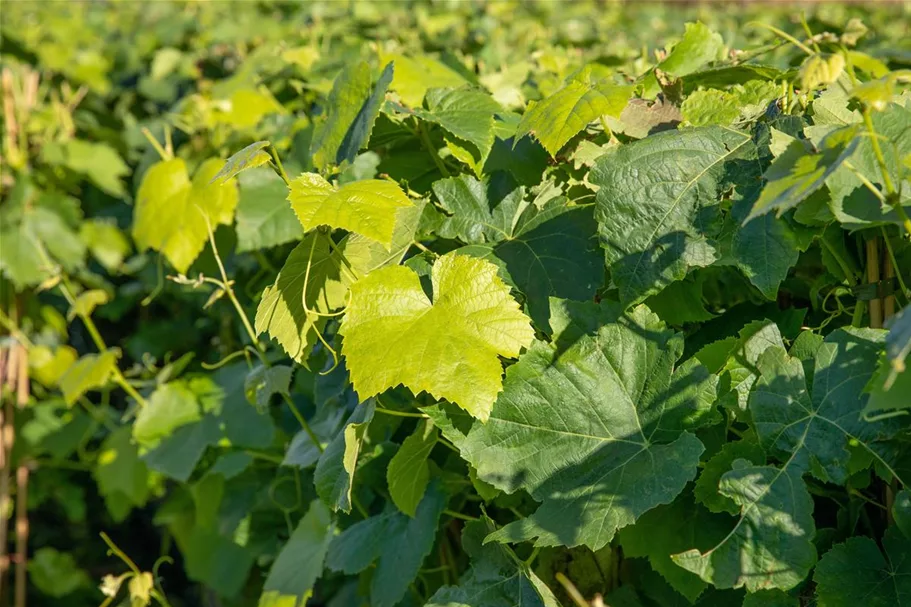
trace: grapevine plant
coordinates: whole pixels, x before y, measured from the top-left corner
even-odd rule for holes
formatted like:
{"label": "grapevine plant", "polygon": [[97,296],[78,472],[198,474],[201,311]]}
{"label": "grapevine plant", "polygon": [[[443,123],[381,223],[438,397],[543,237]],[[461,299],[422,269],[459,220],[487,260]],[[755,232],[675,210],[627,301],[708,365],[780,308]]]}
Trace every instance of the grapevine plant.
{"label": "grapevine plant", "polygon": [[[236,7],[253,31],[231,29],[215,5],[71,6],[55,17],[50,6],[9,6],[4,26],[4,200],[0,212],[3,348],[2,594],[14,587],[14,607],[34,604],[334,606],[893,606],[911,602],[911,306],[911,105],[907,9],[823,9],[807,18],[777,12],[703,15],[659,26],[661,45],[649,51],[661,7],[514,5],[292,5],[264,2]],[[120,35],[97,37],[117,19]]]}

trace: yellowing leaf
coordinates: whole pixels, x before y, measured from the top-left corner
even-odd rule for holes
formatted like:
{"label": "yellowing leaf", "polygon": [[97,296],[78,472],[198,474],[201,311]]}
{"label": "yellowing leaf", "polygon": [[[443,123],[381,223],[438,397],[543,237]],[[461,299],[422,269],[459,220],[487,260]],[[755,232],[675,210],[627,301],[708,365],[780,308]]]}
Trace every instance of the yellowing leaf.
{"label": "yellowing leaf", "polygon": [[218,223],[231,224],[238,198],[235,183],[209,184],[219,172],[223,162],[217,159],[210,159],[202,163],[191,183],[184,160],[177,158],[156,163],[147,171],[139,188],[134,216],[133,236],[140,250],[150,248],[161,252],[178,272],[185,273],[203,249],[208,238],[205,215],[208,217],[213,229]]}
{"label": "yellowing leaf", "polygon": [[418,275],[402,266],[379,269],[352,285],[350,302],[339,332],[344,337],[343,348],[354,389],[362,400],[403,383],[416,394],[424,390],[435,397],[451,401],[481,420],[486,420],[502,387],[502,369],[498,356],[515,357],[533,341],[533,329],[490,262],[461,255],[448,254],[436,261],[432,271],[433,303],[424,294]]}
{"label": "yellowing leaf", "polygon": [[336,188],[316,173],[304,173],[294,181],[288,198],[304,229],[308,231],[320,225],[326,225],[355,232],[379,242],[389,249],[391,245],[397,209],[412,206],[411,202],[397,184],[382,180],[366,180],[355,182]]}

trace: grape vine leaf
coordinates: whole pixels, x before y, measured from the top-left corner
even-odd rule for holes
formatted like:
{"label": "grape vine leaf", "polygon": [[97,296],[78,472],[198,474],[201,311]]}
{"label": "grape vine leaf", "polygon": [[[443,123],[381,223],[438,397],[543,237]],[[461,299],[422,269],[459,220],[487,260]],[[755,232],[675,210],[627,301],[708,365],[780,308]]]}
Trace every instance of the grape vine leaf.
{"label": "grape vine leaf", "polygon": [[398,210],[413,205],[397,183],[384,180],[366,180],[349,183],[336,188],[317,173],[304,173],[292,182],[288,198],[302,226],[308,231],[320,225],[348,230],[373,239],[390,249]]}
{"label": "grape vine leaf", "polygon": [[325,557],[334,536],[334,526],[328,510],[318,499],[311,503],[306,515],[301,520],[273,563],[263,588],[263,592],[258,603],[258,607],[304,607],[312,594],[313,586],[322,573]]}
{"label": "grape vine leaf", "polygon": [[429,421],[423,420],[412,434],[404,440],[401,446],[392,458],[387,469],[387,482],[390,496],[393,502],[403,513],[413,517],[430,480],[430,472],[427,460],[438,439],[436,429]]}
{"label": "grape vine leaf", "polygon": [[819,562],[813,578],[817,588],[817,602],[828,607],[848,607],[863,604],[872,607],[889,607],[902,605],[911,600],[911,542],[901,536],[895,527],[886,530],[882,543],[885,554],[881,552],[875,541],[866,537],[853,537],[831,549]]}
{"label": "grape vine leaf", "polygon": [[286,199],[288,190],[284,181],[269,168],[257,167],[241,173],[238,177],[240,196],[236,211],[236,226],[238,241],[237,252],[243,252],[264,249],[300,239],[303,235],[303,231],[291,207]]}
{"label": "grape vine leaf", "polygon": [[378,269],[352,285],[350,301],[340,327],[343,342],[342,349],[354,389],[362,400],[402,383],[416,394],[424,390],[437,398],[444,398],[459,405],[481,420],[486,420],[502,385],[502,369],[499,356],[514,358],[534,339],[531,325],[497,274],[496,266],[486,261],[449,253],[437,260],[432,271],[433,302],[425,295],[418,275],[408,268],[400,266]]}
{"label": "grape vine leaf", "polygon": [[724,49],[724,41],[720,34],[713,32],[704,24],[698,21],[685,24],[684,36],[658,65],[657,68],[673,76],[679,77],[691,74],[708,63],[722,58]]}
{"label": "grape vine leaf", "polygon": [[530,316],[537,326],[546,331],[549,327],[549,298],[554,297],[584,301],[592,298],[604,280],[603,260],[597,241],[597,227],[590,207],[574,206],[561,196],[547,201],[541,208],[523,199],[524,191],[506,173],[497,172],[483,181],[466,175],[440,180],[433,184],[433,189],[443,208],[453,214],[445,219],[438,232],[441,236],[459,239],[472,245],[458,252],[490,260],[505,269],[503,276],[525,295]]}
{"label": "grape vine leaf", "polygon": [[248,402],[257,406],[260,410],[264,410],[268,407],[271,397],[276,394],[282,395],[289,395],[291,382],[293,374],[293,367],[286,365],[278,365],[267,367],[260,364],[248,373],[244,382],[244,391]]}
{"label": "grape vine leaf", "polygon": [[360,572],[376,561],[376,566],[370,585],[370,604],[376,607],[392,607],[398,603],[418,573],[422,563],[434,545],[439,519],[446,505],[447,496],[435,480],[430,484],[413,518],[392,509],[358,522],[344,530],[329,546],[327,565],[332,570],[353,574]]}
{"label": "grape vine leaf", "polygon": [[857,126],[849,126],[831,131],[820,143],[818,152],[812,154],[806,141],[795,139],[787,147],[783,153],[777,156],[763,176],[767,182],[746,219],[752,219],[774,210],[778,216],[797,205],[825,184],[827,179],[850,157],[857,147],[860,140],[857,136]]}
{"label": "grape vine leaf", "polygon": [[460,578],[458,586],[444,586],[438,589],[424,607],[470,607],[482,605],[486,607],[514,607],[518,605],[532,607],[558,607],[559,603],[544,583],[525,565],[519,563],[507,554],[508,549],[498,544],[483,545],[484,537],[495,530],[493,522],[485,517],[480,520],[467,523],[462,532],[462,548],[470,556],[471,568]]}
{"label": "grape vine leaf", "polygon": [[174,430],[184,425],[192,423],[201,419],[202,415],[200,404],[193,390],[182,380],[176,380],[157,387],[147,400],[147,404],[140,409],[133,424],[133,437],[139,445],[146,447],[154,446],[162,439],[172,434]]}
{"label": "grape vine leaf", "polygon": [[741,506],[740,518],[726,539],[705,553],[693,550],[673,556],[675,561],[720,588],[746,586],[749,591],[767,588],[790,589],[803,580],[815,562],[815,550],[811,541],[814,531],[811,500],[802,477],[806,472],[825,482],[843,483],[848,475],[848,444],[855,444],[864,449],[886,469],[896,475],[888,458],[876,443],[897,433],[895,421],[866,422],[858,415],[867,398],[864,389],[875,369],[877,354],[881,347],[881,332],[867,329],[838,329],[830,334],[816,352],[812,396],[807,390],[803,363],[778,346],[769,347],[758,358],[756,365],[760,373],[750,398],[749,407],[761,445],[766,453],[783,461],[782,467],[752,465],[745,460],[735,460],[732,471],[722,477],[718,490]]}
{"label": "grape vine leaf", "polygon": [[[849,230],[890,223],[901,224],[902,218],[891,205],[883,203],[878,195],[870,189],[870,184],[880,195],[887,194],[881,170],[869,136],[858,137],[858,143],[849,157],[851,168],[846,165],[837,167],[825,181],[831,195],[829,206],[836,219]],[[871,119],[877,136],[880,140],[880,147],[893,187],[900,192],[899,202],[907,213],[911,212],[911,197],[908,193],[909,183],[908,170],[902,168],[902,159],[911,154],[911,138],[907,135],[911,127],[911,110],[895,103],[890,103],[882,112],[874,112]],[[832,135],[826,135],[821,146]]]}
{"label": "grape vine leaf", "polygon": [[318,496],[334,511],[341,510],[348,513],[351,509],[351,494],[356,466],[361,447],[374,414],[375,404],[370,401],[359,405],[347,421],[343,430],[328,444],[318,460],[314,475],[314,482]]}
{"label": "grape vine leaf", "polygon": [[366,145],[387,89],[393,78],[393,65],[388,63],[376,83],[372,85],[372,70],[366,62],[360,62],[350,67],[342,70],[336,79],[327,101],[325,118],[315,128],[310,148],[314,166],[322,172],[330,165],[340,165],[344,162],[353,162],[359,150]]}
{"label": "grape vine leaf", "polygon": [[279,343],[288,355],[299,363],[303,364],[317,339],[316,332],[325,325],[326,318],[313,313],[325,314],[344,305],[349,279],[342,271],[342,261],[330,247],[327,241],[331,236],[316,233],[308,235],[290,254],[273,284],[265,289],[257,309],[254,321],[255,331],[259,334],[266,332]]}
{"label": "grape vine leaf", "polygon": [[625,557],[647,557],[652,568],[657,572],[678,592],[693,603],[709,585],[696,575],[676,565],[670,555],[694,545],[708,548],[723,538],[729,526],[728,517],[713,514],[694,502],[691,495],[684,494],[668,505],[661,505],[645,513],[632,525],[621,529],[618,534],[618,540],[623,549]]}
{"label": "grape vine leaf", "polygon": [[691,268],[708,266],[716,260],[717,252],[712,240],[720,230],[719,196],[729,183],[750,172],[741,167],[740,160],[756,151],[749,135],[721,127],[714,126],[663,132],[621,147],[614,153],[601,158],[590,173],[589,180],[599,187],[596,199],[595,216],[600,225],[600,235],[613,281],[619,288],[621,300],[627,304],[636,303],[661,290],[670,283],[682,279]]}
{"label": "grape vine leaf", "polygon": [[911,353],[911,304],[901,310],[888,320],[886,325],[889,331],[885,339],[886,347],[886,354],[893,372],[898,373],[905,372],[906,368],[905,361]]}
{"label": "grape vine leaf", "polygon": [[432,88],[462,87],[467,83],[466,79],[460,74],[445,64],[427,55],[408,57],[400,55],[380,53],[380,61],[383,65],[392,60],[395,69],[394,76],[390,87],[397,92],[404,103],[413,108],[420,106],[427,91]]}
{"label": "grape vine leaf", "polygon": [[558,91],[538,102],[531,102],[523,115],[516,132],[514,142],[531,133],[552,156],[556,156],[562,147],[590,123],[602,116],[618,117],[626,105],[633,91],[633,86],[615,84],[609,81],[598,80],[589,66],[577,74]]}
{"label": "grape vine leaf", "polygon": [[150,496],[148,469],[139,457],[136,445],[132,441],[130,426],[122,426],[107,436],[101,445],[97,464],[93,472],[99,490],[113,519],[118,522],[123,520],[133,507],[140,507],[145,505]]}
{"label": "grape vine leaf", "polygon": [[580,336],[568,347],[537,342],[507,371],[504,389],[485,424],[474,422],[449,405],[424,408],[444,435],[459,449],[464,459],[477,469],[478,478],[510,493],[523,488],[542,504],[533,515],[508,524],[487,538],[502,541],[523,541],[536,538],[536,546],[586,545],[596,551],[608,543],[616,531],[658,505],[671,502],[694,476],[703,444],[686,430],[713,423],[719,419],[713,409],[716,380],[696,360],[674,367],[684,348],[681,336],[669,330],[645,307],[636,307],[629,315],[602,326],[595,335]]}
{"label": "grape vine leaf", "polygon": [[265,149],[270,146],[270,141],[259,141],[249,145],[237,152],[227,159],[222,167],[210,180],[211,184],[223,184],[243,171],[257,167],[267,163],[271,161],[271,156]]}
{"label": "grape vine leaf", "polygon": [[465,174],[440,180],[433,183],[432,188],[442,208],[452,215],[445,218],[437,231],[439,235],[445,238],[456,238],[468,244],[476,244],[499,241],[510,237],[520,216],[527,206],[524,202],[524,188],[519,187],[507,172],[498,171],[483,180]]}
{"label": "grape vine leaf", "polygon": [[910,541],[911,539],[911,489],[904,488],[895,495],[892,512],[895,524]]}
{"label": "grape vine leaf", "polygon": [[694,486],[694,494],[697,501],[706,507],[709,511],[718,513],[725,512],[734,515],[739,514],[739,507],[726,495],[719,493],[719,485],[724,474],[729,471],[736,460],[745,460],[755,465],[765,465],[765,456],[755,437],[750,436],[738,441],[727,443],[712,457],[707,461]]}
{"label": "grape vine leaf", "polygon": [[415,108],[412,113],[425,121],[437,124],[450,134],[473,145],[481,162],[487,158],[494,141],[494,115],[503,110],[489,94],[479,90],[470,88],[446,89],[434,89],[427,90],[425,97],[427,109]]}
{"label": "grape vine leaf", "polygon": [[751,592],[771,588],[789,589],[802,582],[816,561],[816,552],[812,539],[815,529],[812,513],[813,504],[799,471],[790,467],[754,466],[745,459],[733,461],[733,468],[721,478],[718,491],[741,507],[741,517],[730,533],[715,546],[703,554],[698,548],[673,555],[672,559],[677,564],[718,588],[737,588],[744,586]]}
{"label": "grape vine leaf", "polygon": [[231,224],[238,201],[237,187],[232,181],[222,184],[209,183],[223,164],[220,160],[212,158],[202,162],[191,182],[184,159],[176,158],[159,162],[150,167],[144,176],[137,195],[132,233],[139,251],[150,248],[161,252],[178,272],[185,273],[204,248],[209,236],[209,227],[213,230],[219,224]]}
{"label": "grape vine leaf", "polygon": [[119,350],[115,349],[110,349],[97,354],[87,354],[79,358],[62,376],[59,381],[59,386],[68,405],[72,406],[87,391],[103,387],[109,380],[116,369],[117,361],[120,355]]}

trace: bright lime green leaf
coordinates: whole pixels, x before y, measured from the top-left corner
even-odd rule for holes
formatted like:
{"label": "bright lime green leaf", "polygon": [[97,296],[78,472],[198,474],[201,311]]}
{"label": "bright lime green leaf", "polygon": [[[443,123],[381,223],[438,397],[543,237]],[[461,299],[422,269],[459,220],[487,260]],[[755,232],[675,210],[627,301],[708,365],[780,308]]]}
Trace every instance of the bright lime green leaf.
{"label": "bright lime green leaf", "polygon": [[448,253],[436,261],[432,271],[433,302],[425,296],[418,276],[406,267],[382,268],[352,285],[350,301],[340,329],[344,338],[342,351],[346,359],[353,386],[362,400],[401,384],[418,393],[424,391],[457,404],[479,419],[486,420],[502,385],[502,369],[499,356],[514,358],[533,341],[533,329],[497,274],[496,266],[483,260]]}
{"label": "bright lime green leaf", "polygon": [[351,494],[357,462],[361,446],[374,414],[374,403],[361,403],[347,422],[344,428],[327,446],[319,458],[314,475],[314,482],[318,496],[334,511],[341,510],[348,513],[351,509]]}
{"label": "bright lime green leaf", "polygon": [[398,93],[403,102],[410,107],[415,108],[420,106],[428,89],[433,88],[460,87],[467,83],[464,77],[446,65],[428,56],[407,57],[400,55],[380,53],[380,63],[384,65],[393,62],[394,66],[394,75],[390,88]]}
{"label": "bright lime green leaf", "polygon": [[247,374],[244,384],[244,390],[247,401],[263,410],[269,405],[272,395],[277,394],[289,395],[290,385],[293,373],[292,367],[285,365],[279,365],[268,367],[259,365]]}
{"label": "bright lime green leaf", "polygon": [[313,586],[322,573],[324,560],[334,535],[334,526],[328,509],[318,500],[312,502],[307,513],[300,521],[297,527],[272,565],[257,607],[304,607],[312,594]]}
{"label": "bright lime green leaf", "polygon": [[305,362],[313,345],[317,340],[316,332],[325,325],[326,318],[312,312],[327,313],[344,305],[344,299],[350,279],[348,274],[343,271],[343,262],[327,243],[329,236],[317,233],[309,234],[291,253],[273,284],[265,289],[257,310],[254,323],[257,334],[266,332],[281,345],[288,355],[301,364]]}
{"label": "bright lime green leaf", "polygon": [[662,505],[642,515],[635,524],[619,531],[618,538],[625,557],[647,557],[651,565],[675,590],[692,602],[709,586],[702,579],[673,563],[670,555],[693,545],[707,549],[722,539],[728,531],[729,524],[727,517],[712,514],[694,502],[690,495],[678,497],[671,505]]}
{"label": "bright lime green leaf", "polygon": [[710,62],[722,59],[724,54],[724,42],[720,34],[711,31],[707,26],[700,22],[685,23],[685,32],[683,37],[656,67],[662,71],[676,77],[684,76],[694,72]]}
{"label": "bright lime green leaf", "polygon": [[843,162],[849,158],[858,145],[859,140],[856,136],[856,128],[852,126],[834,131],[821,142],[821,152],[810,154],[804,141],[794,140],[773,162],[763,176],[767,183],[747,218],[751,219],[774,209],[779,216],[794,207],[822,186]]}
{"label": "bright lime green leaf", "polygon": [[116,224],[99,219],[85,221],[80,227],[80,236],[92,255],[110,272],[114,272],[119,269],[131,249],[130,243],[122,231],[118,228]]}
{"label": "bright lime green leaf", "polygon": [[423,120],[437,124],[450,134],[473,145],[478,153],[474,154],[480,163],[487,157],[494,142],[494,115],[502,110],[498,103],[487,93],[472,88],[462,88],[458,89],[430,89],[426,96],[427,109],[415,108],[412,112]]}
{"label": "bright lime green leaf", "polygon": [[325,119],[316,125],[310,148],[314,166],[321,171],[332,165],[340,165],[344,162],[353,162],[358,152],[366,145],[393,74],[392,64],[387,65],[376,84],[372,86],[372,70],[366,62],[361,62],[348,69],[343,69],[336,79],[326,105],[327,110]]}
{"label": "bright lime green leaf", "polygon": [[245,252],[272,247],[303,238],[303,232],[287,199],[288,189],[284,181],[269,168],[259,167],[239,174],[240,198],[236,211],[236,226],[238,238],[238,252]]}
{"label": "bright lime green leaf", "polygon": [[404,440],[400,448],[390,461],[387,471],[387,480],[390,496],[397,507],[407,515],[413,517],[429,482],[429,468],[427,460],[438,439],[436,429],[428,420],[419,423],[414,433]]}
{"label": "bright lime green leaf", "polygon": [[855,607],[859,605],[888,607],[904,605],[911,599],[911,543],[894,528],[889,528],[882,541],[884,555],[874,540],[866,537],[853,537],[834,547],[823,556],[814,574],[818,605],[828,607]]}
{"label": "bright lime green leaf", "polygon": [[658,505],[672,501],[695,475],[703,444],[686,430],[713,423],[720,418],[713,411],[716,381],[698,362],[690,361],[674,368],[684,349],[681,337],[668,329],[645,307],[635,308],[629,316],[602,324],[595,335],[571,335],[568,346],[538,342],[507,371],[504,389],[485,424],[475,422],[453,407],[430,407],[423,409],[477,471],[479,478],[509,493],[523,488],[542,504],[532,516],[512,522],[489,537],[501,541],[517,542],[535,539],[536,546],[585,545],[596,550],[608,544],[617,530]]}
{"label": "bright lime green leaf", "polygon": [[283,114],[287,112],[283,107],[264,86],[259,89],[240,89],[233,92],[229,98],[216,105],[215,117],[217,122],[225,124],[235,129],[253,129],[262,119],[271,114]]}
{"label": "bright lime green leaf", "polygon": [[681,107],[681,111],[686,121],[695,126],[716,125],[729,125],[740,117],[740,106],[736,97],[726,92],[715,89],[694,92],[685,99]]}
{"label": "bright lime green leaf", "polygon": [[309,231],[320,225],[327,225],[333,228],[345,229],[373,239],[390,249],[398,210],[413,204],[395,182],[381,180],[367,180],[350,183],[337,188],[316,173],[305,173],[292,182],[288,199],[305,231]]}
{"label": "bright lime green leaf", "polygon": [[702,127],[679,131],[666,131],[625,146],[599,160],[588,178],[600,188],[597,193],[595,215],[600,224],[601,243],[605,249],[612,280],[620,289],[620,298],[625,303],[636,303],[658,292],[671,282],[682,279],[691,268],[705,267],[713,263],[718,255],[712,241],[720,230],[720,212],[717,199],[733,182],[738,184],[749,176],[752,162],[744,162],[756,149],[748,134],[721,127]]}
{"label": "bright lime green leaf", "polygon": [[13,225],[0,230],[0,268],[5,276],[18,288],[23,289],[29,286],[36,285],[51,276],[51,266],[48,262],[47,257],[40,248],[40,243],[29,230]]}
{"label": "bright lime green leaf", "polygon": [[202,416],[201,408],[196,395],[184,381],[178,380],[159,386],[147,400],[147,405],[140,409],[133,424],[133,437],[140,446],[149,447],[156,445],[160,440],[171,435],[177,428],[200,420]]}
{"label": "bright lime green leaf", "polygon": [[74,302],[67,314],[67,318],[70,322],[78,316],[91,316],[96,307],[106,304],[110,301],[110,297],[107,291],[99,289],[92,289],[81,292],[76,298]]}
{"label": "bright lime green leaf", "polygon": [[98,187],[109,195],[116,197],[122,197],[127,193],[121,179],[130,174],[130,169],[115,149],[104,143],[86,141],[78,139],[72,139],[64,143],[52,143],[41,150],[45,161],[54,164],[60,164],[76,172],[83,174]]}
{"label": "bright lime green leaf", "polygon": [[313,66],[320,58],[320,53],[317,48],[310,46],[301,46],[285,49],[281,54],[281,58],[288,63],[298,66],[304,72],[309,72]]}
{"label": "bright lime green leaf", "polygon": [[223,184],[233,177],[244,171],[270,162],[272,156],[265,150],[270,146],[270,141],[259,141],[245,147],[231,156],[214,176],[211,181],[213,184],[217,182]]}
{"label": "bright lime green leaf", "polygon": [[633,91],[633,87],[616,85],[608,81],[597,81],[588,70],[584,71],[554,94],[538,102],[530,103],[518,127],[515,137],[518,139],[530,133],[535,137],[552,156],[556,156],[557,152],[574,136],[584,129],[588,124],[604,115],[618,117],[626,105]]}
{"label": "bright lime green leaf", "polygon": [[462,531],[462,547],[470,557],[471,568],[462,575],[457,586],[444,586],[436,591],[425,607],[471,607],[475,606],[496,607],[558,607],[559,603],[547,587],[530,568],[515,561],[503,546],[495,544],[483,545],[484,537],[495,530],[493,522],[485,517],[480,520],[467,523]]}
{"label": "bright lime green leaf", "polygon": [[41,547],[35,551],[28,564],[29,579],[43,594],[57,598],[61,598],[82,588],[91,586],[91,581],[86,572],[79,568],[73,555],[66,552],[61,552],[51,547]]}
{"label": "bright lime green leaf", "polygon": [[326,563],[330,569],[351,575],[360,572],[376,561],[376,567],[370,583],[370,604],[374,607],[393,607],[399,603],[434,545],[439,519],[447,503],[447,496],[436,482],[432,481],[413,518],[393,510],[359,521],[342,532],[330,545]]}
{"label": "bright lime green leaf", "polygon": [[59,346],[53,350],[48,346],[36,345],[28,349],[30,376],[48,387],[56,387],[59,381],[76,362],[78,355],[75,349],[67,345]]}
{"label": "bright lime green leaf", "polygon": [[209,237],[209,226],[213,231],[219,223],[230,224],[238,201],[236,186],[233,182],[223,184],[210,184],[222,162],[212,158],[202,163],[191,183],[184,161],[178,158],[159,162],[148,169],[139,188],[134,215],[133,236],[140,250],[149,248],[162,252],[178,272],[185,273],[203,249]]}
{"label": "bright lime green leaf", "polygon": [[84,394],[89,390],[98,389],[106,385],[116,368],[117,360],[120,354],[117,349],[110,349],[99,354],[86,354],[73,364],[70,368],[59,380],[59,386],[68,405],[72,405]]}

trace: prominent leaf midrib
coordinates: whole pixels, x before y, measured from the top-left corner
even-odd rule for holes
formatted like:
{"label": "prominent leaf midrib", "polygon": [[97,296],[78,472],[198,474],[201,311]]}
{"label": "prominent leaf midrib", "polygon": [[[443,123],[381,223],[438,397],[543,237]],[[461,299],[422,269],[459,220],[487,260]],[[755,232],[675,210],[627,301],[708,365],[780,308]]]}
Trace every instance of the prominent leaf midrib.
{"label": "prominent leaf midrib", "polygon": [[[690,188],[704,176],[707,172],[732,155],[751,140],[749,136],[740,134],[744,136],[744,140],[739,144],[725,154],[719,157],[688,182],[672,203],[670,207],[663,216],[650,237],[647,242],[649,247],[653,243],[658,232],[663,226],[665,222],[670,215],[677,207],[685,194],[689,192]],[[642,261],[646,256],[647,249],[640,252],[635,266],[632,272],[633,276],[637,273]],[[660,150],[666,153],[667,150]],[[653,154],[658,152],[657,149]]]}

